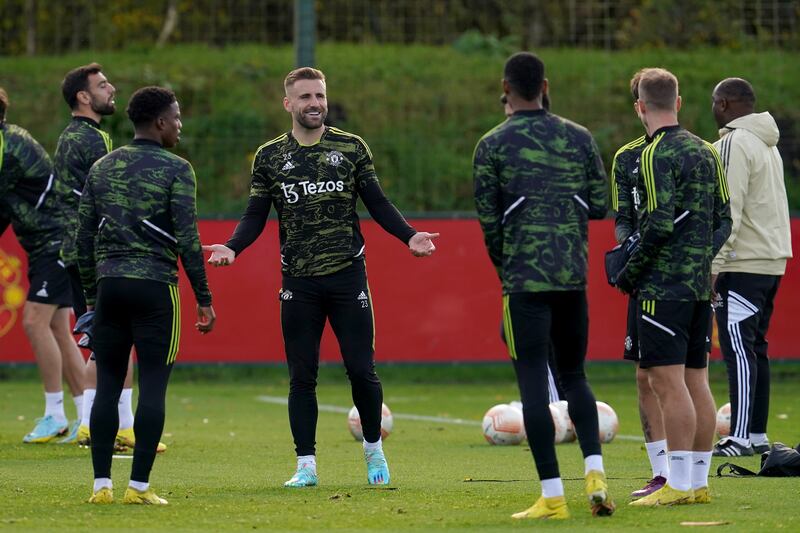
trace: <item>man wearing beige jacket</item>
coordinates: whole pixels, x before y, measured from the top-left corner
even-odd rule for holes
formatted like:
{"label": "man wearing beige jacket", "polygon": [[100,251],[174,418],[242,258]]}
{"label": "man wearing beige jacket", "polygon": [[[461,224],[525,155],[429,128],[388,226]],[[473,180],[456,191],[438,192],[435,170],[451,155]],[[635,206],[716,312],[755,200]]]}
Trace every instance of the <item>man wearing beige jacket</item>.
{"label": "man wearing beige jacket", "polygon": [[714,260],[712,281],[717,297],[716,317],[721,348],[728,370],[731,411],[731,434],[715,444],[713,456],[747,456],[769,450],[769,442],[766,433],[769,404],[770,377],[766,335],[773,310],[773,302],[788,259],[792,257],[790,223],[782,160],[777,148],[779,130],[773,117],[767,112],[755,113],[755,94],[749,82],[739,78],[727,78],[716,86],[712,95],[712,110],[719,129],[720,138],[714,145],[719,152],[727,174],[733,225],[731,235]]}

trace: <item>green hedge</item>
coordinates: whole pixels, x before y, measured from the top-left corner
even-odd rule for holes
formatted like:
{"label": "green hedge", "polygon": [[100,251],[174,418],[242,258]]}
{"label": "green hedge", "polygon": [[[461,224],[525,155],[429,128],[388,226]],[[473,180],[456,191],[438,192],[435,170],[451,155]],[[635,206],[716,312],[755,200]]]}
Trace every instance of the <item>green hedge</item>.
{"label": "green hedge", "polygon": [[[153,84],[170,85],[178,95],[184,119],[182,142],[176,150],[194,164],[199,180],[199,203],[202,216],[231,216],[240,213],[246,201],[251,160],[256,147],[289,128],[290,122],[281,105],[283,77],[292,66],[292,49],[248,45],[224,48],[179,46],[157,51],[147,49],[38,58],[0,58],[0,84],[8,90],[11,100],[8,120],[28,128],[51,152],[69,116],[58,87],[65,72],[76,65],[98,60],[118,90],[118,111],[106,124],[117,146],[130,140],[132,130],[124,112],[128,96],[139,86]],[[328,75],[329,101],[344,108],[336,125],[362,135],[372,148],[384,188],[399,207],[408,212],[472,211],[471,155],[477,138],[503,118],[498,100],[503,59],[496,54],[464,53],[449,47],[386,45],[321,44],[317,51],[318,64]],[[800,210],[800,111],[795,104],[800,100],[796,55],[780,51],[738,52],[714,49],[687,51],[656,50],[609,52],[581,49],[544,49],[539,51],[547,66],[553,111],[587,126],[594,133],[608,168],[615,149],[643,131],[632,109],[627,82],[634,71],[645,66],[664,66],[679,76],[683,101],[682,124],[710,141],[716,139],[716,128],[710,110],[710,93],[717,81],[728,76],[741,76],[753,81],[759,98],[759,109],[771,110],[782,126],[782,145],[792,208]]]}

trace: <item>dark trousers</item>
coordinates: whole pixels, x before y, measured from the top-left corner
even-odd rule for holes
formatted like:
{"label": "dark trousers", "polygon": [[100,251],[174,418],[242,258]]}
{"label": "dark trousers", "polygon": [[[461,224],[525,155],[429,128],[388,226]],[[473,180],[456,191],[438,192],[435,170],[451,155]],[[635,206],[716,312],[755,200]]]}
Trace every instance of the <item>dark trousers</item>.
{"label": "dark trousers", "polygon": [[115,437],[119,426],[118,403],[126,374],[131,347],[135,345],[139,371],[139,398],[134,420],[135,445],[131,477],[133,481],[147,482],[155,458],[157,446],[163,430],[165,414],[165,398],[168,381],[177,353],[180,334],[180,307],[177,287],[155,281],[123,278],[104,278],[99,281],[98,288],[93,341],[97,367],[97,390],[90,418],[91,447],[95,478],[110,477]]}
{"label": "dark trousers", "polygon": [[319,362],[320,341],[325,324],[328,320],[338,341],[347,374],[351,384],[353,402],[360,414],[364,439],[368,442],[377,442],[380,437],[381,407],[383,399],[382,388],[374,367],[374,322],[371,298],[364,263],[359,261],[338,272],[329,275],[309,277],[284,277],[280,295],[281,307],[281,321],[290,380],[288,411],[297,456],[315,454],[315,438],[318,415],[316,391]]}
{"label": "dark trousers", "polygon": [[770,381],[769,362],[767,353],[768,345],[766,336],[773,311],[775,296],[779,287],[781,276],[776,276],[744,273],[724,272],[717,277],[716,290],[722,299],[722,305],[716,309],[716,317],[722,354],[727,365],[731,408],[731,436],[748,440],[750,433],[766,433],[769,407]]}
{"label": "dark trousers", "polygon": [[77,264],[65,267],[69,276],[72,293],[72,305],[76,318],[78,318],[87,312],[87,310],[85,297]]}
{"label": "dark trousers", "polygon": [[588,330],[588,309],[585,291],[551,291],[532,293],[516,293],[503,296],[506,339],[514,339],[508,345],[520,389],[526,431],[540,479],[550,479],[560,476],[554,442],[554,428],[549,406],[547,367],[550,345],[554,353],[558,378],[567,401],[569,414],[573,422],[584,457],[601,453],[596,403],[584,372]]}

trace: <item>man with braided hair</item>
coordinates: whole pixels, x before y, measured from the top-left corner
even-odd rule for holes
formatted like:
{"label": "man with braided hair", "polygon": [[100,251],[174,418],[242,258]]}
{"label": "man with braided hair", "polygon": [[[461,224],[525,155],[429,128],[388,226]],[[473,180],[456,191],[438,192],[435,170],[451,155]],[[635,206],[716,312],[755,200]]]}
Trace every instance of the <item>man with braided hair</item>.
{"label": "man with braided hair", "polygon": [[503,90],[514,114],[480,139],[474,153],[475,202],[488,254],[502,282],[505,336],[521,394],[525,427],[541,483],[542,495],[529,509],[512,515],[516,519],[566,519],[569,515],[554,445],[554,427],[549,408],[547,366],[551,345],[554,352],[559,382],[563,388],[584,458],[585,490],[593,515],[611,515],[615,508],[608,491],[600,446],[596,402],[584,372],[588,330],[588,309],[586,294],[588,219],[605,217],[607,201],[606,177],[596,144],[587,129],[547,111],[543,104],[548,91],[543,62],[536,55],[522,51],[509,57],[504,69]]}

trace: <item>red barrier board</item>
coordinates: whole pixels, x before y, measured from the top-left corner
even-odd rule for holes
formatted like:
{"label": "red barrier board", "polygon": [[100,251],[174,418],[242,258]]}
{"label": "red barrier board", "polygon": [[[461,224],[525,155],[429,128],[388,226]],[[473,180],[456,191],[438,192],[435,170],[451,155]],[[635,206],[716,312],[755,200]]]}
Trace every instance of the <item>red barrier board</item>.
{"label": "red barrier board", "polygon": [[[479,225],[476,219],[422,219],[410,221],[417,229],[441,233],[434,256],[427,258],[413,258],[404,244],[386,233],[372,221],[363,221],[368,273],[376,319],[376,358],[380,361],[405,362],[502,361],[508,357],[499,337],[501,314],[500,284],[486,254]],[[284,361],[279,315],[280,272],[276,221],[270,221],[260,239],[242,254],[233,266],[207,269],[218,319],[215,331],[203,337],[193,327],[196,317],[193,293],[182,272],[180,284],[183,323],[179,357],[180,362],[246,362],[271,363]],[[590,228],[589,309],[590,315],[589,358],[593,360],[620,360],[624,341],[626,301],[623,295],[607,285],[603,270],[603,253],[614,245],[612,220],[592,221]],[[21,326],[22,306],[28,290],[25,255],[10,230],[0,238],[0,362],[33,362],[33,355]],[[800,316],[800,270],[797,260],[790,261],[779,291],[769,334],[771,359],[800,359],[800,351],[794,343],[792,318]],[[203,243],[225,242],[235,226],[235,221],[201,221],[200,230]],[[321,349],[323,361],[339,361],[339,350],[330,328],[326,328]],[[792,220],[794,253],[800,253],[800,219]]]}

